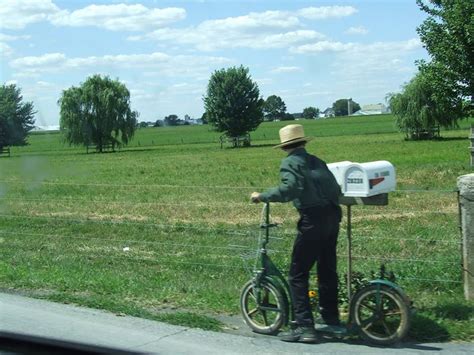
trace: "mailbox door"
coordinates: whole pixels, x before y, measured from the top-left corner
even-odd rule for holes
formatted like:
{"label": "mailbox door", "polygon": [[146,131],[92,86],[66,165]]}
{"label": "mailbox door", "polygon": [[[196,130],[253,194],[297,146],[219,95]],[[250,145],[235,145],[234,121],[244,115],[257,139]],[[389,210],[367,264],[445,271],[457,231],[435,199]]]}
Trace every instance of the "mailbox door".
{"label": "mailbox door", "polygon": [[357,166],[353,166],[346,170],[345,179],[345,195],[350,196],[368,196],[368,187],[367,176],[365,172],[361,168]]}

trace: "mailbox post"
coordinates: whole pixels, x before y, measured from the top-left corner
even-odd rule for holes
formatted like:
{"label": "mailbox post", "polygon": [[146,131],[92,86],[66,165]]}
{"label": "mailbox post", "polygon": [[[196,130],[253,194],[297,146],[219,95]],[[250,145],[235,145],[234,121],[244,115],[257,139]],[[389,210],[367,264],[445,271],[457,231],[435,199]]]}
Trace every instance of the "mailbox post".
{"label": "mailbox post", "polygon": [[352,296],[351,284],[352,276],[352,215],[351,217],[352,211],[351,207],[354,205],[374,205],[381,206],[388,205],[388,196],[387,192],[382,194],[376,195],[369,197],[353,197],[341,196],[339,199],[339,204],[347,206],[347,247],[348,251],[347,272],[347,288],[348,300],[350,300]]}
{"label": "mailbox post", "polygon": [[350,300],[352,296],[351,284],[352,276],[352,205],[376,205],[380,206],[388,204],[388,192],[395,190],[396,184],[396,179],[395,170],[392,164],[387,161],[378,161],[363,163],[355,163],[348,161],[339,162],[328,164],[329,169],[335,177],[337,182],[341,187],[342,195],[339,200],[339,204],[347,206],[347,246],[348,252],[347,275],[347,287],[348,299]]}

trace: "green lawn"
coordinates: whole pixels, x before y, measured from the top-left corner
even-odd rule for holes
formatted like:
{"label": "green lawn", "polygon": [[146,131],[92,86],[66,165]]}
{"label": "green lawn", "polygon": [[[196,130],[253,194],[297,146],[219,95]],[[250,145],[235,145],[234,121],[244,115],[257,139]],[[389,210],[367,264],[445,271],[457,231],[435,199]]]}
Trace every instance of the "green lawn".
{"label": "green lawn", "polygon": [[[215,314],[238,314],[238,300],[241,287],[249,277],[257,244],[261,207],[249,203],[249,193],[278,184],[278,169],[283,153],[270,147],[278,142],[278,129],[289,122],[263,123],[252,135],[252,148],[220,149],[219,133],[211,131],[208,126],[193,126],[139,129],[130,145],[117,153],[85,154],[85,149],[64,145],[59,134],[32,134],[29,146],[12,148],[12,158],[0,158],[0,287],[64,302],[71,302],[171,322],[215,329],[220,325],[212,319]],[[464,121],[458,130],[442,131],[442,140],[411,143],[395,130],[392,116],[380,116],[301,121],[307,134],[316,138],[308,144],[308,149],[328,162],[388,160],[394,164],[397,174],[397,192],[391,193],[388,206],[353,207],[354,269],[368,277],[383,263],[399,277],[397,281],[414,301],[418,311],[411,332],[412,337],[419,340],[474,340],[473,304],[463,300],[461,278],[456,177],[472,172],[469,166],[469,121]],[[272,217],[282,224],[271,243],[272,256],[283,269],[287,268],[297,215],[291,206],[275,204],[272,208]],[[345,220],[343,220],[339,246],[341,279],[346,267]]]}

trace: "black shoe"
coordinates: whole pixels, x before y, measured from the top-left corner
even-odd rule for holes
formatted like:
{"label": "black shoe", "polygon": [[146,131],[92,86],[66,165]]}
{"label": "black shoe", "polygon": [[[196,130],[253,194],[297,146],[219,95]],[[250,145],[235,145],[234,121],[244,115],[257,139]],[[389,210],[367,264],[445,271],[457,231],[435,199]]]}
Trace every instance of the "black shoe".
{"label": "black shoe", "polygon": [[299,326],[295,329],[291,329],[289,332],[284,332],[279,336],[281,341],[290,342],[317,343],[317,335],[315,330],[313,326]]}

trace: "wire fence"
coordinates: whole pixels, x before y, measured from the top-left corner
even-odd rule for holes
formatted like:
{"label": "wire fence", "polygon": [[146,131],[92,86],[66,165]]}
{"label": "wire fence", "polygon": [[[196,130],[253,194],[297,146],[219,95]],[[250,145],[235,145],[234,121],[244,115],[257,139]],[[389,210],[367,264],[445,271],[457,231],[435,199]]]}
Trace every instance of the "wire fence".
{"label": "wire fence", "polygon": [[[7,184],[12,184],[35,185],[39,184],[44,185],[82,186],[117,188],[117,187],[138,188],[146,187],[151,188],[172,188],[177,189],[186,188],[195,189],[197,188],[210,190],[221,189],[231,189],[242,190],[263,189],[268,187],[266,186],[246,186],[224,185],[194,185],[160,184],[115,184],[95,183],[59,182],[39,180],[12,180],[0,180],[0,183]],[[393,192],[402,193],[453,193],[459,191],[456,189],[400,189]]]}
{"label": "wire fence", "polygon": [[[97,189],[137,188],[151,190],[173,190],[179,193],[185,189],[210,191],[223,190],[238,190],[246,193],[263,188],[256,186],[220,186],[151,184],[147,185],[1,180],[0,186],[9,186],[0,197],[0,240],[5,260],[19,256],[13,250],[5,251],[8,246],[18,246],[18,250],[50,254],[53,249],[77,259],[86,258],[124,262],[148,263],[230,269],[236,272],[248,270],[255,257],[259,232],[259,208],[246,201],[213,201],[212,196],[204,202],[199,200],[176,201],[172,195],[170,201],[142,201],[127,195],[118,199],[102,198],[97,193],[59,197],[50,189],[58,186]],[[440,190],[409,189],[395,191],[392,206],[353,208],[353,242],[352,258],[364,270],[372,270],[383,262],[398,271],[403,282],[453,284],[462,284],[461,239],[458,229],[458,214],[455,190],[448,189]],[[289,205],[274,205],[273,218],[285,221],[285,226],[273,231],[270,252],[282,268],[287,267],[295,228],[296,214]],[[338,253],[341,273],[345,272],[345,261],[349,254],[344,239],[345,230],[341,230]],[[403,197],[422,193],[434,201],[442,195],[443,204],[405,202]],[[42,186],[32,197],[21,187],[32,184]],[[200,211],[180,220],[183,211]],[[100,210],[108,207],[108,213],[100,215]],[[126,206],[125,210],[117,210],[118,206]],[[344,220],[343,228],[348,226]]]}

